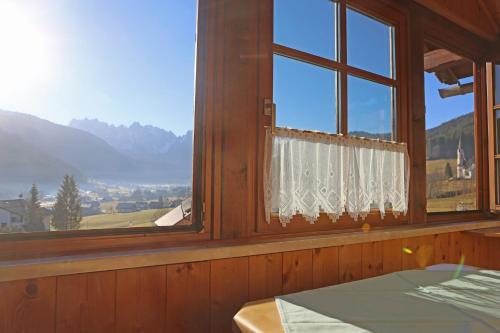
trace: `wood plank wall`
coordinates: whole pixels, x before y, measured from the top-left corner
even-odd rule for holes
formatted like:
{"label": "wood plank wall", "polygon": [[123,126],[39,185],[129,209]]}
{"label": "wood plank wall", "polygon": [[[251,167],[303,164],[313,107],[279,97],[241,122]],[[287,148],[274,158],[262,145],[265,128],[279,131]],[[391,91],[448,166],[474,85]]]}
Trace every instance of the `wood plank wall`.
{"label": "wood plank wall", "polygon": [[[54,277],[0,283],[0,333],[23,332],[55,332],[59,333],[84,332],[94,333],[105,332],[212,332],[217,333],[230,332],[232,317],[245,302],[303,290],[366,278],[401,270],[416,268],[437,263],[458,263],[461,256],[465,256],[465,263],[500,270],[500,239],[482,238],[461,233],[450,233],[368,243],[208,261]],[[403,253],[404,246],[412,250],[412,254]]]}

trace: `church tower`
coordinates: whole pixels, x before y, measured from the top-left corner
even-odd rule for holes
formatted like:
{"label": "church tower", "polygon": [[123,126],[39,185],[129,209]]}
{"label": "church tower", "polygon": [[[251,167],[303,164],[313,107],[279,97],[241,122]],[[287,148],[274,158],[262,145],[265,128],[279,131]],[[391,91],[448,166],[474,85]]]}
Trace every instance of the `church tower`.
{"label": "church tower", "polygon": [[461,142],[461,136],[460,136],[458,145],[457,150],[457,173],[456,178],[459,179],[465,178],[466,174],[466,160],[464,150],[462,149]]}

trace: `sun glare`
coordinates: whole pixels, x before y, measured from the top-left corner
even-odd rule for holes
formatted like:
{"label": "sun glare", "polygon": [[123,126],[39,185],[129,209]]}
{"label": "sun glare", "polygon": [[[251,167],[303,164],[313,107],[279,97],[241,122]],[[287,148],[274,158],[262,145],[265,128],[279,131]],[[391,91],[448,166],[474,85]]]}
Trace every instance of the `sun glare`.
{"label": "sun glare", "polygon": [[34,16],[25,9],[16,5],[13,1],[0,0],[0,96],[7,97],[15,94],[24,93],[29,90],[34,89],[38,85],[46,83],[49,76],[48,70],[51,58],[50,52],[51,50],[50,43],[46,35]]}

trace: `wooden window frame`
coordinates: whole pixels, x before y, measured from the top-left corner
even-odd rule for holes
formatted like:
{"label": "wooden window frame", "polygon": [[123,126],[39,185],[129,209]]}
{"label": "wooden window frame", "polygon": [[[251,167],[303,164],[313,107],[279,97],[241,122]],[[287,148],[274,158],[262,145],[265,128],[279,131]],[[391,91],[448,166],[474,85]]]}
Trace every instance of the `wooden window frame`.
{"label": "wooden window frame", "polygon": [[[409,17],[408,13],[386,3],[362,0],[338,0],[338,22],[339,28],[337,37],[338,57],[337,61],[318,56],[275,43],[273,37],[274,25],[273,21],[274,15],[273,0],[266,0],[261,9],[261,15],[259,24],[261,28],[259,54],[266,54],[259,66],[259,100],[263,101],[273,95],[273,56],[277,55],[337,71],[340,94],[338,99],[343,102],[338,105],[340,122],[336,122],[340,133],[346,134],[348,129],[347,108],[347,79],[349,75],[394,88],[395,122],[391,125],[396,127],[395,139],[400,142],[409,142],[409,134],[407,121],[408,116],[408,37],[407,33]],[[348,7],[371,18],[393,27],[393,57],[395,71],[392,78],[367,71],[347,64],[346,14]],[[371,212],[364,220],[360,219],[356,221],[345,213],[333,224],[326,215],[321,214],[318,220],[312,225],[300,216],[294,216],[293,221],[284,228],[276,217],[272,217],[270,224],[266,222],[263,203],[263,184],[259,181],[256,208],[258,212],[255,224],[249,226],[248,234],[252,236],[279,235],[290,235],[300,233],[325,233],[337,231],[359,230],[366,222],[372,227],[383,227],[406,224],[409,222],[409,215],[396,218],[389,212],[382,220],[378,211]],[[262,179],[263,158],[265,127],[271,125],[269,117],[263,115],[259,109],[258,149],[258,179]]]}
{"label": "wooden window frame", "polygon": [[496,75],[495,66],[500,66],[500,62],[494,63],[490,62],[486,64],[487,90],[487,104],[488,128],[489,137],[488,135],[489,149],[488,159],[489,165],[489,183],[490,205],[489,207],[491,211],[496,212],[500,211],[500,205],[496,203],[500,198],[497,197],[497,187],[495,162],[500,159],[500,154],[496,154],[495,149],[496,143],[497,129],[495,123],[495,115],[496,111],[500,111],[500,104],[496,105],[495,102],[496,96]]}
{"label": "wooden window frame", "polygon": [[[348,136],[348,109],[347,105],[348,89],[347,85],[348,77],[352,76],[391,88],[397,90],[401,80],[398,74],[398,67],[395,63],[398,49],[398,42],[396,39],[396,30],[400,22],[395,23],[389,19],[387,19],[379,13],[374,13],[374,11],[363,2],[339,0],[337,4],[338,20],[338,33],[336,37],[337,45],[338,60],[333,60],[302,51],[273,42],[272,47],[272,54],[320,67],[335,71],[339,79],[337,83],[340,87],[340,96],[337,96],[337,109],[340,109],[340,114],[336,115],[340,122],[337,122],[337,132]],[[394,31],[391,42],[391,46],[394,50],[390,61],[392,66],[391,71],[392,77],[388,77],[356,67],[348,65],[347,34],[346,12],[348,8],[377,21],[390,26]],[[391,124],[392,128],[396,127],[396,134],[392,130],[391,134],[397,141],[401,136],[399,124]],[[393,99],[392,103],[398,104],[399,99],[393,91],[391,99]],[[396,115],[391,114],[391,117],[395,116],[398,120],[397,114],[400,109],[396,107],[395,111]],[[393,41],[396,46],[392,46]]]}
{"label": "wooden window frame", "polygon": [[213,236],[211,219],[205,212],[205,203],[211,199],[210,183],[206,182],[212,178],[212,117],[213,110],[208,107],[212,87],[206,83],[211,81],[213,76],[213,69],[211,63],[214,57],[212,44],[215,32],[211,25],[215,19],[215,14],[208,2],[201,0],[197,9],[197,34],[195,50],[196,58],[194,117],[192,203],[192,209],[191,224],[166,227],[151,227],[119,228],[21,233],[5,234],[0,234],[0,260],[8,260],[71,254],[81,254],[91,252],[149,248],[161,245],[176,245],[208,240]]}

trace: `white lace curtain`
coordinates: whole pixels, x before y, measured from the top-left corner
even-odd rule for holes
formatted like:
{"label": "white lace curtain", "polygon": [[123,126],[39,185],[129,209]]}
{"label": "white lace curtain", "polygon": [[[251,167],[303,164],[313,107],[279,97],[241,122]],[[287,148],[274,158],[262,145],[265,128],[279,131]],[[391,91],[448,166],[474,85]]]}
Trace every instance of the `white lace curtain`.
{"label": "white lace curtain", "polygon": [[327,214],[334,223],[345,211],[356,220],[360,217],[364,219],[372,209],[377,209],[383,218],[387,208],[391,208],[394,215],[406,214],[408,207],[409,177],[409,162],[406,144],[351,137],[338,136],[280,128],[276,128],[272,134],[269,128],[266,134],[265,170],[264,178],[266,219],[269,224],[271,214],[277,214],[283,226],[290,222],[293,215],[300,214],[311,223],[315,222],[321,212]]}

